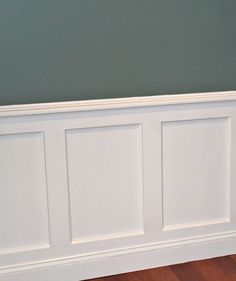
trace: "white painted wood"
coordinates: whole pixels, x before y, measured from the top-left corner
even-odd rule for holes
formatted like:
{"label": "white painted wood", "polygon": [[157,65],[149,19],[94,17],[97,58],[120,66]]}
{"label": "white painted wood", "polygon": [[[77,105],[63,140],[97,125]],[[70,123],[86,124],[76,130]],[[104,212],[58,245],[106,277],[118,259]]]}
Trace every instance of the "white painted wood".
{"label": "white painted wood", "polygon": [[71,235],[72,243],[75,244],[93,240],[108,239],[114,237],[138,235],[143,235],[143,194],[142,159],[142,133],[140,125],[126,125],[124,126],[116,126],[68,130],[66,131],[67,149],[67,158],[70,201]]}
{"label": "white painted wood", "polygon": [[49,247],[50,239],[48,225],[47,186],[45,170],[44,147],[44,140],[43,133],[39,132],[26,133],[5,135],[0,135],[0,200],[0,255],[4,255],[4,253],[15,253],[30,248],[37,249]]}
{"label": "white painted wood", "polygon": [[94,277],[227,254],[236,253],[236,92],[214,93],[151,97],[15,106],[4,106],[0,108],[0,275],[0,281],[51,280],[76,281]]}
{"label": "white painted wood", "polygon": [[2,275],[0,275],[0,281],[26,281],[35,280],[46,281],[55,279],[61,281],[74,281],[103,276],[150,268],[174,264],[206,258],[210,258],[218,256],[222,256],[235,253],[236,249],[236,240],[235,235],[228,234],[214,237],[209,237],[193,240],[188,242],[184,241],[177,243],[167,243],[164,245],[146,245],[145,247],[141,247],[102,254],[86,258],[69,258],[64,260],[52,261],[47,261],[42,264],[28,265],[24,267],[11,269],[11,271],[7,270],[2,270]]}
{"label": "white painted wood", "polygon": [[70,112],[85,111],[98,110],[119,109],[140,107],[155,106],[167,105],[184,104],[206,103],[210,102],[231,101],[236,101],[236,91],[224,91],[222,92],[194,93],[185,94],[169,95],[146,96],[144,97],[117,98],[107,99],[90,100],[80,101],[65,102],[45,103],[29,104],[19,105],[8,105],[0,107],[0,116],[9,116],[28,115],[54,113]]}
{"label": "white painted wood", "polygon": [[[229,204],[228,200],[229,196],[228,176],[229,146],[229,135],[228,124],[229,120],[226,118],[209,118],[207,119],[163,122],[162,132],[163,148],[163,226],[164,230],[169,230],[177,228],[193,227],[196,223],[197,227],[202,224],[213,224],[219,222],[227,222],[229,219]],[[211,199],[214,194],[214,200]]]}

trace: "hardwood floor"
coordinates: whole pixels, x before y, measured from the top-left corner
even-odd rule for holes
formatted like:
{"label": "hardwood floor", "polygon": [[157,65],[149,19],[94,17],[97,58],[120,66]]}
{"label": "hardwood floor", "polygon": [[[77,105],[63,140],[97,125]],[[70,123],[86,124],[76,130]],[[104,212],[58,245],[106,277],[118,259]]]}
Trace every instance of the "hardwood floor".
{"label": "hardwood floor", "polygon": [[228,256],[210,259],[201,261],[197,261],[181,264],[163,267],[154,269],[146,270],[124,274],[116,275],[102,278],[90,279],[90,281],[236,281],[236,255],[231,255],[233,256]]}

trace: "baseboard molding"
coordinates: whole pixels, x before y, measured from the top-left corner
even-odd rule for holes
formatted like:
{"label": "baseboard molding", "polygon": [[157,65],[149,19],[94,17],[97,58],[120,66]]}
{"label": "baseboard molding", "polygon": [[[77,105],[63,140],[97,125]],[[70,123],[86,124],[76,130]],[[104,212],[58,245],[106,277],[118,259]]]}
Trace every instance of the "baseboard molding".
{"label": "baseboard molding", "polygon": [[0,237],[0,281],[46,280],[74,281],[131,271],[236,253],[236,91],[223,92],[86,101],[40,104],[0,106],[0,184],[1,188],[0,221],[1,230]]}
{"label": "baseboard molding", "polygon": [[220,235],[216,237],[212,237],[196,239],[180,242],[165,243],[164,245],[155,244],[143,246],[131,249],[119,250],[111,252],[82,257],[72,257],[60,260],[49,261],[38,264],[34,264],[26,266],[20,266],[15,268],[2,270],[0,280],[5,281],[46,280],[54,280],[55,276],[58,281],[74,281],[123,273],[157,267],[210,258],[218,256],[222,256],[236,253],[236,233]]}

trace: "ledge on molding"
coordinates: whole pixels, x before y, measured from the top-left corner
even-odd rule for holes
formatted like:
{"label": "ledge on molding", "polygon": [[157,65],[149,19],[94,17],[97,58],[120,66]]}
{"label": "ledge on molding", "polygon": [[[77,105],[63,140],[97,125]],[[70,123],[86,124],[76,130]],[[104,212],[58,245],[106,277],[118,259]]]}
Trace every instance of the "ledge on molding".
{"label": "ledge on molding", "polygon": [[208,102],[231,101],[236,101],[236,91],[222,91],[220,92],[194,93],[187,94],[165,95],[138,97],[119,98],[103,99],[92,100],[76,101],[63,102],[41,103],[30,104],[16,105],[12,105],[0,106],[0,117],[12,116],[25,115],[44,114],[55,113],[98,110],[111,109],[128,108],[141,107],[154,106],[167,105],[182,104]]}

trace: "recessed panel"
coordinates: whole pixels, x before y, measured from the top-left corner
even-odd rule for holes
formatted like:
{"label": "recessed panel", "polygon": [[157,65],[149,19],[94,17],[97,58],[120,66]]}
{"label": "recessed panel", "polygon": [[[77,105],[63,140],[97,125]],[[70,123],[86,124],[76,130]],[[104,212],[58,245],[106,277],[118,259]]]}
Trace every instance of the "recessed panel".
{"label": "recessed panel", "polygon": [[142,231],[143,226],[142,165],[141,127],[138,125],[125,125],[123,126],[115,126],[83,129],[67,130],[66,134],[67,144],[68,175],[69,181],[69,193],[71,224],[71,235],[72,243],[87,240],[93,240],[106,239],[134,234]]}
{"label": "recessed panel", "polygon": [[162,128],[162,145],[163,153],[162,157],[163,165],[163,226],[166,230],[171,229],[197,226],[202,225],[213,224],[219,222],[226,222],[228,219],[228,199],[229,195],[228,182],[229,139],[228,136],[228,118],[212,118],[210,119],[164,122]]}
{"label": "recessed panel", "polygon": [[0,138],[0,254],[6,252],[14,252],[27,250],[32,247],[36,248],[49,243],[48,222],[47,206],[46,185],[44,154],[43,133],[23,133],[21,134],[1,135]]}

